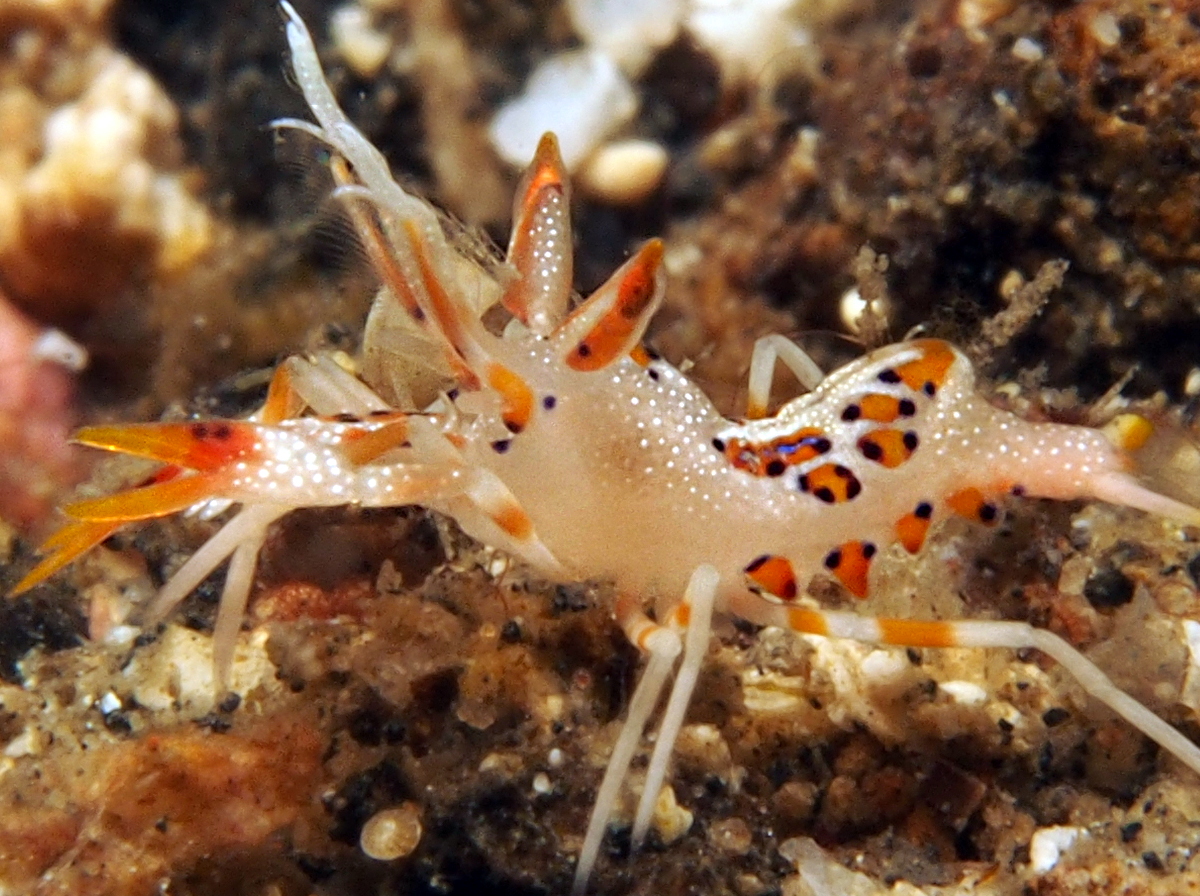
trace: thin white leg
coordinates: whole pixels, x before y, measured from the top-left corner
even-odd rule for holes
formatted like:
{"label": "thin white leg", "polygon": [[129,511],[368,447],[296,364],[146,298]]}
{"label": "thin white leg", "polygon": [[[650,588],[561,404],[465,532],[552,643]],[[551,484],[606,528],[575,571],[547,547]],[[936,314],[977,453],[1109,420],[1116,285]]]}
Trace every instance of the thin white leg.
{"label": "thin white leg", "polygon": [[640,741],[648,718],[656,704],[682,646],[678,634],[670,629],[657,625],[636,610],[624,610],[619,604],[618,613],[622,626],[632,641],[648,653],[648,661],[632,698],[627,717],[619,734],[596,797],[577,864],[571,896],[583,896],[612,812],[630,763]]}
{"label": "thin white leg", "polygon": [[769,402],[776,361],[782,361],[806,390],[812,391],[824,378],[824,374],[807,353],[792,341],[779,334],[770,334],[755,341],[750,366],[746,417],[759,418],[765,415]]}
{"label": "thin white leg", "polygon": [[634,850],[639,848],[645,837],[659,792],[663,784],[678,736],[707,651],[711,630],[711,619],[716,597],[719,575],[713,566],[706,564],[698,567],[692,574],[683,603],[690,608],[685,632],[683,657],[659,728],[657,740],[648,769],[644,787],[638,806],[632,833],[631,843]]}

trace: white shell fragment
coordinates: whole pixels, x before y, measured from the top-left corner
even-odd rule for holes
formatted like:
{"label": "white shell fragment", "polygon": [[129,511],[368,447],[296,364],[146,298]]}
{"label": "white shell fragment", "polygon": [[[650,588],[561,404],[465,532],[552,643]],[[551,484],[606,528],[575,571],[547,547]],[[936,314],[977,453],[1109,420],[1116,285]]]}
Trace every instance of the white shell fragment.
{"label": "white shell fragment", "polygon": [[686,21],[686,26],[696,41],[717,59],[727,80],[740,80],[752,78],[771,65],[773,58],[784,52],[809,45],[811,41],[810,33],[796,21],[796,0],[693,0],[692,10]]}
{"label": "white shell fragment", "polygon": [[330,34],[337,49],[355,74],[364,79],[373,79],[382,69],[392,51],[392,41],[390,36],[374,28],[368,11],[360,6],[348,3],[335,9],[330,16]]}
{"label": "white shell fragment", "polygon": [[638,110],[635,91],[610,56],[597,50],[577,50],[552,57],[540,65],[531,76],[523,92],[500,109],[489,128],[489,136],[498,153],[513,166],[524,166],[534,154],[539,138],[551,130],[557,135],[562,159],[568,170],[574,171],[599,143],[629,122]]}
{"label": "white shell fragment", "polygon": [[625,71],[636,74],[648,60],[653,50],[669,44],[676,37],[685,9],[685,0],[567,0],[566,8],[575,32],[590,46],[608,53]]}
{"label": "white shell fragment", "polygon": [[628,139],[613,142],[601,147],[588,158],[579,173],[576,182],[581,189],[593,198],[610,205],[621,206],[634,205],[647,197],[661,183],[669,162],[669,153],[660,143],[642,139]]}
{"label": "white shell fragment", "polygon": [[1052,826],[1036,830],[1029,844],[1031,870],[1037,874],[1045,874],[1056,866],[1062,854],[1072,847],[1084,829],[1078,827]]}

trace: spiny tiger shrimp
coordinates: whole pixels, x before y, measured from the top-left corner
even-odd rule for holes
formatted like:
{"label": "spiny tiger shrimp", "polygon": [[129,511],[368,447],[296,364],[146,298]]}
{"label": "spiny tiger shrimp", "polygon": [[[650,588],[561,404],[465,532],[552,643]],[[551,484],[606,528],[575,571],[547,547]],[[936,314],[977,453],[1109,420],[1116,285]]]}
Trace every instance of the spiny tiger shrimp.
{"label": "spiny tiger shrimp", "polygon": [[[284,0],[292,69],[316,123],[288,120],[276,124],[305,131],[328,146],[337,187],[385,287],[381,300],[408,315],[438,353],[455,387],[428,407],[386,402],[371,386],[327,362],[292,359],[277,371],[264,406],[248,419],[87,427],[76,436],[82,444],[151,458],[165,465],[139,488],[67,506],[72,521],[45,544],[48,555],[18,585],[21,591],[41,581],[125,524],[199,507],[213,513],[236,503],[242,508],[162,588],[146,617],[159,620],[220,563],[230,560],[214,636],[217,668],[228,668],[265,533],[282,516],[302,507],[420,505],[452,517],[465,532],[558,581],[606,580],[618,588],[612,615],[647,659],[596,797],[576,867],[574,893],[583,894],[631,761],[661,694],[672,680],[633,824],[633,846],[643,841],[703,662],[714,611],[799,632],[894,646],[1038,648],[1066,667],[1084,689],[1200,774],[1200,748],[1127,694],[1065,640],[1023,622],[893,620],[822,609],[804,594],[811,577],[827,573],[857,597],[868,593],[872,560],[892,542],[915,554],[935,521],[954,514],[990,523],[1003,496],[1104,500],[1200,526],[1200,510],[1141,486],[1133,477],[1126,449],[1093,428],[1024,421],[979,397],[968,357],[945,341],[918,339],[882,348],[826,376],[795,344],[777,335],[758,340],[751,363],[746,418],[727,420],[681,371],[639,345],[666,291],[663,242],[647,242],[592,295],[573,307],[569,185],[553,136],[544,137],[518,191],[507,258],[487,270],[458,253],[432,208],[397,185],[381,155],[336,105],[304,23]],[[782,362],[810,391],[767,414],[776,362]],[[500,336],[483,325],[477,300],[481,294],[511,317]]]}

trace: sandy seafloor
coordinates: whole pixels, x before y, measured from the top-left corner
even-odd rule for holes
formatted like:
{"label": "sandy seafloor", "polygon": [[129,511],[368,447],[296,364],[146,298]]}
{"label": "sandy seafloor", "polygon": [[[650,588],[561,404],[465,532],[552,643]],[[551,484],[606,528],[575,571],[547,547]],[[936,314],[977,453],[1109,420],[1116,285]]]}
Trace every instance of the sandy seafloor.
{"label": "sandy seafloor", "polygon": [[[592,798],[639,665],[610,618],[611,588],[541,581],[417,508],[390,511],[295,513],[267,543],[229,699],[214,703],[206,676],[218,574],[160,628],[114,644],[88,641],[146,599],[217,524],[173,518],[122,534],[47,584],[0,606],[0,894],[533,894],[566,892]],[[635,81],[642,108],[624,132],[665,146],[671,159],[663,184],[620,210],[577,195],[577,286],[592,289],[641,238],[663,235],[673,267],[668,299],[648,339],[735,413],[754,337],[774,330],[797,336],[826,369],[859,353],[839,312],[861,246],[887,255],[885,342],[916,328],[972,346],[987,391],[1028,417],[1094,422],[1133,407],[1186,440],[1195,417],[1200,326],[1200,18],[1181,2],[917,0],[852,4],[815,28],[810,49],[776,58],[742,81],[686,36],[659,51]],[[73,423],[250,411],[275,360],[298,349],[354,349],[372,290],[303,141],[276,141],[266,122],[304,109],[284,74],[281,16],[266,0],[195,3],[6,0],[0,4],[0,283],[14,335],[0,339],[0,482],[6,588],[24,572],[77,477],[107,489],[136,473],[57,446]],[[679,810],[664,810],[647,849],[628,856],[628,822],[614,826],[592,881],[597,894],[1176,894],[1200,891],[1200,779],[1092,702],[1049,660],[1005,651],[878,650],[721,622],[670,777]],[[1199,738],[1200,677],[1182,621],[1200,617],[1198,532],[1107,505],[1012,501],[996,528],[947,523],[915,560],[890,552],[877,562],[866,613],[1025,619],[1061,633],[1160,715]],[[327,35],[328,6],[298,1],[346,109],[412,184],[461,220],[503,240],[515,174],[491,153],[484,127],[540,58],[578,42],[555,0],[365,3],[392,56],[377,77],[353,73]],[[1038,316],[988,328],[1018,283],[1057,258],[1071,267]],[[75,378],[28,362],[29,333],[53,324],[89,350],[92,364]],[[391,862],[367,857],[359,845],[364,823],[387,809],[421,825],[416,847]],[[1179,457],[1162,451],[1145,469],[1165,491],[1200,494]],[[838,588],[818,579],[811,593],[844,604]]]}

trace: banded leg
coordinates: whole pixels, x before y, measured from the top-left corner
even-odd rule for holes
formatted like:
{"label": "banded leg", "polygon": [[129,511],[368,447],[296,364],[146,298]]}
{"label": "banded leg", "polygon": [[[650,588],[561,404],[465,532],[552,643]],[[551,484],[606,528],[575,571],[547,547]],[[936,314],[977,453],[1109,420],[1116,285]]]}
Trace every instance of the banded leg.
{"label": "banded leg", "polygon": [[1065,668],[1088,694],[1101,702],[1200,775],[1200,748],[1145,706],[1117,687],[1103,671],[1067,642],[1051,632],[1019,621],[987,620],[930,621],[861,616],[855,613],[773,605],[748,595],[733,602],[732,611],[756,622],[788,628],[801,633],[847,638],[874,644],[924,648],[964,647],[1022,649],[1035,648],[1048,655]]}
{"label": "banded leg", "polygon": [[779,334],[771,334],[757,339],[753,348],[749,373],[746,417],[752,419],[762,418],[767,414],[776,361],[780,361],[789,369],[806,390],[811,391],[824,379],[824,373],[804,350],[791,340]]}
{"label": "banded leg", "polygon": [[664,781],[677,739],[706,654],[711,632],[711,619],[716,597],[719,578],[716,569],[708,564],[694,570],[684,599],[672,613],[671,625],[683,626],[686,631],[683,656],[660,726],[636,814],[631,838],[632,848],[637,850],[645,838],[656,801]]}
{"label": "banded leg", "polygon": [[653,806],[698,673],[708,641],[711,615],[716,593],[717,572],[706,564],[694,572],[684,596],[662,625],[645,616],[636,600],[625,594],[618,598],[615,614],[628,639],[648,655],[647,663],[631,700],[627,716],[616,741],[595,800],[577,865],[571,896],[580,896],[584,893],[620,789],[649,718],[678,656],[685,648],[679,632],[686,632],[686,654],[680,674],[684,681],[676,683],[661,729],[652,764],[657,758],[663,769],[655,774],[658,782],[651,794],[649,776],[639,804],[638,817],[642,815],[644,805]]}

